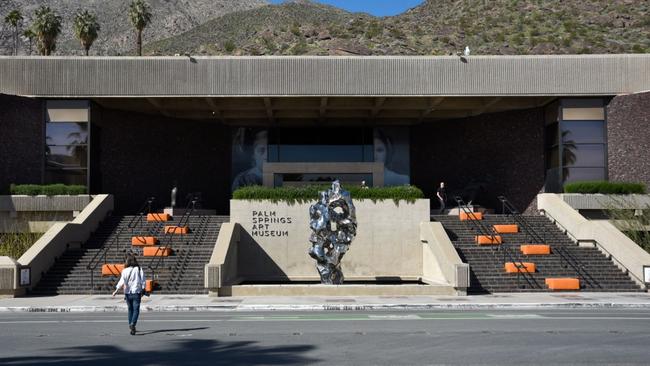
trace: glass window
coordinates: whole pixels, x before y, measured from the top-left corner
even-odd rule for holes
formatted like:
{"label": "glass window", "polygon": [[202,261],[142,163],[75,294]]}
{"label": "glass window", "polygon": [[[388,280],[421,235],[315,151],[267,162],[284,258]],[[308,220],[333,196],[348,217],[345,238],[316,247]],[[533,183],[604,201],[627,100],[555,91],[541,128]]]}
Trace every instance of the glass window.
{"label": "glass window", "polygon": [[75,169],[66,170],[62,169],[46,169],[45,174],[45,181],[49,183],[60,183],[70,185],[87,185],[87,170]]}
{"label": "glass window", "polygon": [[553,123],[545,127],[547,128],[546,129],[545,134],[546,139],[545,143],[547,147],[554,146],[552,145],[556,145],[559,143],[558,128],[558,123]]}
{"label": "glass window", "polygon": [[372,130],[364,128],[280,128],[271,130],[269,142],[269,150],[268,161],[273,162],[364,162],[373,161],[372,150]]}
{"label": "glass window", "polygon": [[46,146],[46,161],[48,167],[59,168],[63,168],[78,167],[83,168],[87,167],[87,146],[81,145],[70,145],[66,146]]}
{"label": "glass window", "polygon": [[547,152],[546,159],[547,157],[546,166],[548,168],[555,168],[559,167],[560,163],[559,154],[559,148],[560,147],[556,146],[555,147],[549,150],[547,150]]}
{"label": "glass window", "polygon": [[87,123],[47,123],[46,132],[46,143],[49,145],[60,145],[83,144],[88,144],[88,130]]}
{"label": "glass window", "polygon": [[338,179],[344,186],[345,184],[352,185],[361,185],[361,181],[365,181],[367,186],[372,186],[372,173],[344,173],[340,174],[336,173],[320,174],[311,174],[313,173],[301,174],[285,173],[283,174],[275,174],[274,181],[275,186],[296,186],[308,184],[329,183]]}
{"label": "glass window", "polygon": [[600,144],[572,144],[564,143],[562,152],[563,162],[563,166],[584,167],[605,167],[605,158],[604,145]]}
{"label": "glass window", "polygon": [[564,183],[572,182],[577,181],[584,181],[605,180],[605,168],[564,168],[563,171]]}
{"label": "glass window", "polygon": [[604,121],[564,121],[562,124],[562,136],[563,142],[584,143],[605,143]]}

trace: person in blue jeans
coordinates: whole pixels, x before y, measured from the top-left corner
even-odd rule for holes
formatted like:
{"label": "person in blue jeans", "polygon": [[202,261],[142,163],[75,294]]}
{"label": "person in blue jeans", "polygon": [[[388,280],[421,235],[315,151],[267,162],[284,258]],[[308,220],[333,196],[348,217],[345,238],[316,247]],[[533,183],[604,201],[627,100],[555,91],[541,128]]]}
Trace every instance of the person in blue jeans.
{"label": "person in blue jeans", "polygon": [[128,317],[130,332],[131,336],[136,334],[136,325],[139,317],[141,297],[144,293],[146,282],[143,270],[140,267],[134,255],[130,253],[127,257],[124,270],[122,271],[119,282],[117,283],[116,288],[112,295],[114,297],[120,289],[124,289],[125,299],[128,309]]}

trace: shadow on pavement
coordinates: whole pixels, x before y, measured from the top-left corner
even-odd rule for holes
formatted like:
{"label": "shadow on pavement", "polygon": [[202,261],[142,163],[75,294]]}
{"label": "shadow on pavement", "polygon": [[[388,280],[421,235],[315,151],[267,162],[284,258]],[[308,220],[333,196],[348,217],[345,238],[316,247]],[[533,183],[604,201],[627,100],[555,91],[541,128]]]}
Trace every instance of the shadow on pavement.
{"label": "shadow on pavement", "polygon": [[[197,328],[193,328],[171,329],[149,330],[140,331],[138,330],[136,334],[137,336],[152,335],[150,334],[164,333],[185,332],[201,330],[209,329],[209,327],[198,327]],[[128,330],[124,332],[128,332]]]}
{"label": "shadow on pavement", "polygon": [[284,365],[313,363],[319,360],[304,356],[303,354],[314,349],[313,345],[296,345],[265,347],[259,346],[254,341],[242,341],[226,342],[215,340],[181,340],[161,343],[162,348],[155,350],[130,351],[111,345],[99,345],[61,348],[49,350],[55,355],[47,356],[29,356],[0,358],[0,365],[20,365],[29,364],[52,365],[90,365],[94,366],[105,365],[185,365],[189,364],[234,365],[240,364],[253,365]]}

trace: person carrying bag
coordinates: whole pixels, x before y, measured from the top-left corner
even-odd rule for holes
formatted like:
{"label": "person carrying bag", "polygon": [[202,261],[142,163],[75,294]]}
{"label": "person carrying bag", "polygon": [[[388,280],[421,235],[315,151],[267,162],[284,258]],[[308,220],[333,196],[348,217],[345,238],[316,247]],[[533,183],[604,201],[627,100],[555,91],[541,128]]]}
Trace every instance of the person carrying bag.
{"label": "person carrying bag", "polygon": [[116,286],[116,288],[112,295],[114,297],[120,289],[124,289],[125,299],[128,309],[128,317],[130,333],[132,335],[136,335],[136,326],[139,315],[140,309],[141,298],[144,294],[146,282],[143,270],[140,267],[135,256],[131,253],[127,255],[125,267],[121,274],[120,279]]}

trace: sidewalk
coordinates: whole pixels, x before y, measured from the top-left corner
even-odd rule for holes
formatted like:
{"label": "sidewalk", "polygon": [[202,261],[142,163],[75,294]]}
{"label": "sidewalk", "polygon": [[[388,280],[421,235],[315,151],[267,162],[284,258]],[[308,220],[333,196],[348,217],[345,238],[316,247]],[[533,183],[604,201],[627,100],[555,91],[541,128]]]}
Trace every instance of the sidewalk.
{"label": "sidewalk", "polygon": [[[489,295],[461,296],[386,296],[364,297],[211,297],[205,295],[154,295],[143,298],[142,311],[244,311],[335,310],[477,310],[500,309],[601,309],[626,308],[650,310],[650,293],[602,293],[564,292],[562,293],[505,293]],[[0,298],[0,312],[119,312],[126,311],[126,306],[120,295],[113,298],[108,295],[62,295],[46,297]]]}

